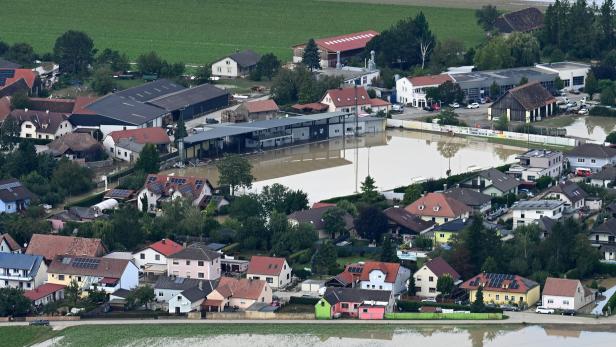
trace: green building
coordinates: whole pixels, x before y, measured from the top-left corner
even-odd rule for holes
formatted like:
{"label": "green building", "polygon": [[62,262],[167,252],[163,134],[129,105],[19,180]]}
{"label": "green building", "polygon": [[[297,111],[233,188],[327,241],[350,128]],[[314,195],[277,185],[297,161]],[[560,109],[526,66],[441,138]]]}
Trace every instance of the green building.
{"label": "green building", "polygon": [[330,303],[324,298],[321,298],[315,305],[315,315],[316,319],[331,319],[332,317],[332,307]]}

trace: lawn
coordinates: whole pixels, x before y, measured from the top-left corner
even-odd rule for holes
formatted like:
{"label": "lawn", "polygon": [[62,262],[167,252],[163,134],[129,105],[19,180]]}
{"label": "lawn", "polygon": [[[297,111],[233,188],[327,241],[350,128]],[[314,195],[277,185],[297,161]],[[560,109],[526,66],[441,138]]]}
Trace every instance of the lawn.
{"label": "lawn", "polygon": [[239,49],[250,48],[262,53],[271,52],[286,60],[291,58],[291,45],[306,42],[309,38],[341,34],[369,29],[384,30],[400,19],[416,15],[421,9],[428,19],[431,27],[438,39],[457,38],[470,47],[480,42],[483,37],[482,30],[476,25],[474,10],[375,4],[352,4],[341,2],[324,2],[312,0],[109,0],[98,2],[87,0],[21,0],[17,1],[5,1],[2,8],[0,39],[10,43],[25,42],[32,44],[37,52],[50,52],[57,37],[69,29],[86,31],[94,40],[97,48],[112,48],[127,53],[133,61],[139,54],[153,50],[169,61],[196,64],[207,63]]}
{"label": "lawn", "polygon": [[27,346],[52,338],[55,334],[50,327],[30,326],[12,326],[10,327],[0,327],[0,347],[9,346],[15,347],[16,346]]}

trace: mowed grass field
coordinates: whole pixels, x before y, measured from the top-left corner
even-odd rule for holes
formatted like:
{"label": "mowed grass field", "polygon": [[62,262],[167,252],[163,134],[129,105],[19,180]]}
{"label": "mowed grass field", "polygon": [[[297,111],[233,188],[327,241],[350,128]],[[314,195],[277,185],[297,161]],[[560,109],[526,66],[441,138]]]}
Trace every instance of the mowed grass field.
{"label": "mowed grass field", "polygon": [[27,42],[34,46],[37,52],[50,52],[57,37],[69,29],[86,31],[94,40],[97,48],[112,48],[127,53],[133,61],[141,53],[154,50],[169,61],[196,64],[209,63],[234,51],[249,48],[261,53],[272,52],[285,60],[290,60],[292,55],[291,46],[315,38],[342,34],[370,29],[381,30],[388,28],[399,20],[417,14],[420,10],[424,12],[437,39],[457,38],[470,47],[478,44],[484,35],[477,25],[472,9],[424,7],[386,4],[355,3],[309,0],[106,0],[102,1],[80,0],[20,0],[16,1],[4,1],[0,13],[0,39],[10,43]]}

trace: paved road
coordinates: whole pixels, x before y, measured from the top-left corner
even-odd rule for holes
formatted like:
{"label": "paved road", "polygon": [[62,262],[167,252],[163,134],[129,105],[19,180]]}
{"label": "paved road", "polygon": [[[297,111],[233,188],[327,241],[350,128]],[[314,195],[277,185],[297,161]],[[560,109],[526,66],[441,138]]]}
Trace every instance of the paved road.
{"label": "paved road", "polygon": [[596,302],[597,306],[590,312],[593,314],[598,315],[602,315],[603,313],[603,309],[607,303],[610,298],[616,293],[616,286],[613,286],[605,291],[602,295],[606,298],[601,301]]}
{"label": "paved road", "polygon": [[[421,320],[392,320],[370,321],[370,322],[359,320],[333,320],[325,322],[318,320],[199,320],[177,319],[118,319],[96,320],[62,321],[55,321],[50,323],[54,330],[61,330],[67,327],[85,325],[117,325],[140,324],[265,324],[368,324],[436,325],[484,325],[488,324],[492,325],[509,324],[535,324],[540,325],[544,324],[567,325],[612,325],[616,326],[616,316],[604,318],[594,318],[574,316],[547,315],[525,312],[508,312],[509,319],[501,320],[484,321],[472,320],[433,320],[429,321]],[[24,326],[29,324],[25,322],[14,322],[10,323],[0,323],[0,326]]]}

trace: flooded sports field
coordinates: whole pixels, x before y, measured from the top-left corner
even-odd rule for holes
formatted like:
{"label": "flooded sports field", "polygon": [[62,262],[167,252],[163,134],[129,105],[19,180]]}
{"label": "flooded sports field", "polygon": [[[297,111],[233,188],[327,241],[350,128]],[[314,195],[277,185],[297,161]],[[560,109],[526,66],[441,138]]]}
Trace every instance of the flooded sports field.
{"label": "flooded sports field", "polygon": [[[409,184],[417,180],[444,177],[449,169],[454,174],[481,168],[486,168],[514,162],[517,154],[524,152],[524,148],[486,142],[482,140],[409,131],[405,130],[391,129],[384,133],[368,134],[358,138],[335,139],[274,150],[248,156],[253,164],[253,174],[256,179],[252,191],[259,191],[263,186],[278,183],[307,192],[311,202],[338,196],[353,194],[360,186],[360,182],[368,175],[373,176],[379,189],[386,190]],[[218,182],[218,173],[214,163],[203,166],[169,170],[179,175],[196,175],[208,177],[213,182]]]}

